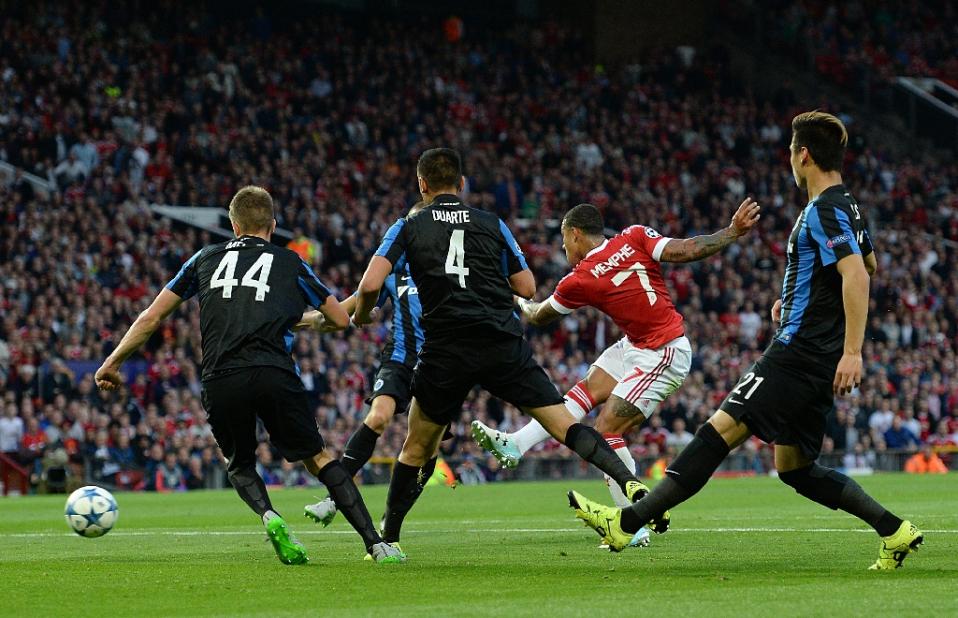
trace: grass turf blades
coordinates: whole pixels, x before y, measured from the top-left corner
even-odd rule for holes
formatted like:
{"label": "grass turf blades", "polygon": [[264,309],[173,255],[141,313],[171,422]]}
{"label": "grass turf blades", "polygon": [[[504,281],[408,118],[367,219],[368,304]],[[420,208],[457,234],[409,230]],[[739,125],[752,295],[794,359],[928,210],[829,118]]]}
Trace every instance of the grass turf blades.
{"label": "grass turf blades", "polygon": [[[116,494],[122,516],[118,527],[101,539],[81,539],[62,522],[62,495],[0,500],[0,573],[4,580],[0,615],[71,615],[79,598],[99,614],[148,615],[300,615],[318,612],[342,615],[443,613],[449,615],[543,615],[580,615],[583,608],[602,616],[635,611],[636,598],[657,615],[711,616],[768,614],[822,616],[892,613],[900,615],[956,615],[958,607],[952,584],[958,580],[958,496],[953,475],[920,477],[887,474],[858,479],[865,488],[896,513],[917,523],[926,533],[925,546],[896,572],[870,572],[865,569],[877,558],[879,537],[851,516],[814,505],[774,479],[716,479],[689,502],[674,509],[670,533],[652,538],[652,547],[613,554],[596,549],[597,536],[574,519],[564,494],[571,487],[602,500],[607,492],[601,481],[496,484],[452,490],[429,488],[406,521],[402,542],[410,562],[385,570],[362,560],[362,541],[342,519],[325,529],[297,515],[314,497],[310,490],[272,490],[274,505],[309,551],[310,564],[291,569],[277,561],[260,524],[231,491],[172,494]],[[386,487],[361,488],[375,518],[380,514]]]}

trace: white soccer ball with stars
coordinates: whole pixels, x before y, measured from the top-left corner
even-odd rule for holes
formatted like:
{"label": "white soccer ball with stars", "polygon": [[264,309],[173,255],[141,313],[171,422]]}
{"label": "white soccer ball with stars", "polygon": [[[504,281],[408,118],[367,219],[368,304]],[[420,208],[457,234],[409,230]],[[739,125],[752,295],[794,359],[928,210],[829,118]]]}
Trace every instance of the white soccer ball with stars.
{"label": "white soccer ball with stars", "polygon": [[96,486],[85,486],[74,491],[67,499],[65,510],[65,518],[72,529],[79,535],[89,538],[96,538],[104,535],[112,529],[118,518],[118,509],[116,501],[111,493],[104,489]]}

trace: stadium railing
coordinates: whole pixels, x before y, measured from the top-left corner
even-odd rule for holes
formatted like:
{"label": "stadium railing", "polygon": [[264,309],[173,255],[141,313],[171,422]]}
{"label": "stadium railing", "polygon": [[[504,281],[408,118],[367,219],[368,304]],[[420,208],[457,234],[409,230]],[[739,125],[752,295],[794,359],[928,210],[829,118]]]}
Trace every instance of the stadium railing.
{"label": "stadium railing", "polygon": [[[477,469],[488,482],[523,480],[557,480],[599,479],[603,476],[598,470],[578,458],[556,454],[533,454],[524,458],[515,470],[502,469],[490,456],[478,457],[466,454],[443,457],[443,466],[436,468],[458,475],[463,466]],[[897,448],[897,450],[869,451],[857,454],[837,451],[822,454],[819,459],[822,464],[855,475],[864,475],[880,472],[900,472],[904,470],[905,462],[918,451]],[[766,476],[774,471],[771,449],[764,448],[756,451],[739,450],[731,454],[715,474],[721,477]],[[362,484],[388,484],[396,457],[375,456],[358,475]],[[17,483],[21,494],[29,493],[30,486],[28,472],[7,456],[0,454],[0,478],[5,492],[10,486],[9,475]],[[124,482],[116,483],[114,478],[96,477],[91,460],[84,464],[84,484],[98,484],[113,490],[137,490],[143,488],[143,483],[124,478]],[[670,458],[666,456],[636,457],[637,470],[641,478],[660,479]],[[229,486],[225,470],[218,465],[205,470],[204,489],[221,489]],[[958,447],[937,447],[932,449],[941,456],[950,471],[958,471]],[[282,478],[282,465],[276,463],[267,467]],[[139,470],[125,467],[120,471],[124,476]],[[315,479],[304,473],[302,478],[309,484],[315,484]]]}

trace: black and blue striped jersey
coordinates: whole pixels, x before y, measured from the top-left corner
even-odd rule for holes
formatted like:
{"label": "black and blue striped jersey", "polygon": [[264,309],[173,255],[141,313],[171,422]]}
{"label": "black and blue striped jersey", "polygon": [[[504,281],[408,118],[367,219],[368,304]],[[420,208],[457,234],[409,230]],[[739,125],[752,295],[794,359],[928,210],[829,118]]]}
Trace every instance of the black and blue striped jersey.
{"label": "black and blue striped jersey", "polygon": [[376,307],[383,307],[390,300],[393,308],[392,332],[383,350],[381,360],[401,363],[410,367],[415,365],[424,340],[424,335],[421,322],[422,312],[418,289],[410,274],[408,264],[404,264],[400,269],[395,269],[387,276]]}
{"label": "black and blue striped jersey", "polygon": [[190,258],[166,287],[184,300],[198,294],[200,307],[200,325],[202,340],[202,378],[207,379],[248,367],[271,366],[299,373],[290,353],[294,337],[291,329],[300,319],[308,305],[317,308],[325,302],[330,293],[306,263],[295,253],[254,236],[242,236],[233,240],[205,247]]}
{"label": "black and blue striped jersey", "polygon": [[509,277],[527,268],[527,263],[510,230],[495,214],[466,206],[456,195],[438,195],[433,202],[414,215],[397,221],[387,232],[376,254],[390,260],[395,272],[407,264],[411,275],[417,286],[423,313],[422,324],[426,339],[468,334],[473,337],[499,333],[521,336],[521,326],[515,311]]}
{"label": "black and blue striped jersey", "polygon": [[842,292],[842,278],[836,267],[837,262],[852,254],[867,256],[874,251],[864,215],[848,190],[841,184],[827,189],[805,207],[793,228],[788,242],[787,263],[782,293],[782,318],[775,339],[788,347],[805,355],[837,362],[844,349],[845,316]]}

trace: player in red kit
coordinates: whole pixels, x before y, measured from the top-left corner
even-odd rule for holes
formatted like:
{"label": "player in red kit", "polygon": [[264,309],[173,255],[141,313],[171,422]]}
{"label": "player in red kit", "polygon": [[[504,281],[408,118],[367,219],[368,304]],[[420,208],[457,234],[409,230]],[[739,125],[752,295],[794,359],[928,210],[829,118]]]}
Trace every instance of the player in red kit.
{"label": "player in red kit", "polygon": [[[683,319],[674,306],[659,262],[690,262],[712,256],[751,230],[760,218],[758,203],[749,198],[742,202],[728,227],[713,234],[684,239],[665,238],[652,228],[634,224],[608,240],[603,235],[604,225],[600,211],[590,203],[576,206],[564,216],[561,228],[564,249],[573,270],[559,282],[553,294],[544,302],[518,301],[522,312],[533,325],[543,325],[559,319],[580,307],[593,306],[609,316],[626,336],[601,353],[584,378],[565,395],[566,408],[579,420],[597,406],[604,404],[594,425],[634,474],[635,463],[622,436],[654,414],[661,402],[681,386],[691,366],[691,347],[684,330]],[[496,456],[506,467],[515,467],[524,452],[550,435],[534,421],[513,434],[505,434],[474,420],[472,433],[477,442]],[[631,502],[607,479],[614,501],[622,508]],[[657,532],[664,532],[668,525],[668,513],[650,526]],[[646,544],[647,534],[640,531],[633,540],[633,544]]]}

